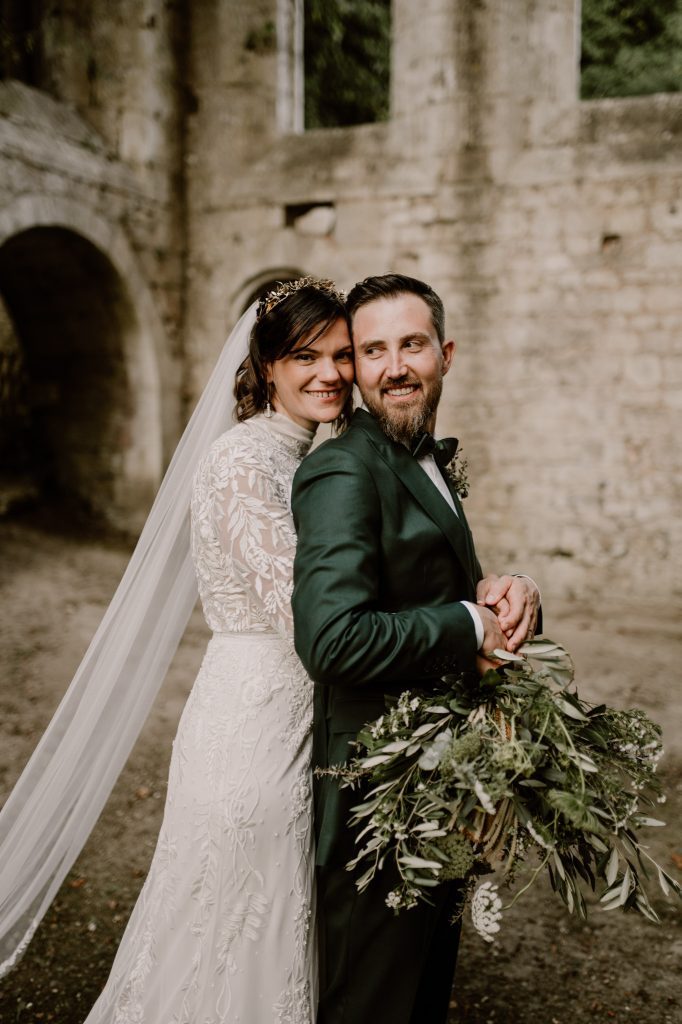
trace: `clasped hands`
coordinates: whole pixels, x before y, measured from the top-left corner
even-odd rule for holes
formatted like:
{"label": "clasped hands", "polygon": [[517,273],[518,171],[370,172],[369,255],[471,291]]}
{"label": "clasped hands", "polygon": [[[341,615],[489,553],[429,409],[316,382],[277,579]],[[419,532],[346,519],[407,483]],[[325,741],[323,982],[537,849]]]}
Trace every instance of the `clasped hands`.
{"label": "clasped hands", "polygon": [[496,667],[501,663],[490,655],[497,648],[513,652],[534,635],[540,603],[539,590],[533,581],[525,576],[496,575],[492,574],[479,581],[477,588],[477,604],[484,628],[484,639],[477,661],[478,671],[482,674],[489,669]]}

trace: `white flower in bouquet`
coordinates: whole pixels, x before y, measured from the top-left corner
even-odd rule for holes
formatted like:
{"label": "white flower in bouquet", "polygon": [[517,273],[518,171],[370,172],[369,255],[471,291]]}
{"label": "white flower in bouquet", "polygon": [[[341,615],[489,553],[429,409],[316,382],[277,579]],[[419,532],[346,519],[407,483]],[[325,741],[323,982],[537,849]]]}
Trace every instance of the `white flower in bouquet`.
{"label": "white flower in bouquet", "polygon": [[500,921],[502,917],[502,902],[498,894],[498,886],[486,881],[479,886],[474,895],[471,902],[471,913],[472,921],[477,932],[485,941],[493,942],[495,934],[500,930]]}

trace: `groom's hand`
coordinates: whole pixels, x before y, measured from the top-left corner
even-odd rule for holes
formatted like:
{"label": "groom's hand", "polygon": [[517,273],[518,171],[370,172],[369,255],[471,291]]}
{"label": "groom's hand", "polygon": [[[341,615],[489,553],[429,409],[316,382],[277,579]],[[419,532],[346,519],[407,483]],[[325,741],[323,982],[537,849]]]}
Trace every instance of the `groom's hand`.
{"label": "groom's hand", "polygon": [[497,614],[500,626],[505,636],[505,646],[508,651],[515,651],[526,640],[533,636],[536,628],[540,601],[539,591],[533,580],[525,576],[500,576],[490,575],[479,582],[477,589],[477,605],[494,609]]}
{"label": "groom's hand", "polygon": [[481,605],[478,609],[484,630],[484,638],[477,659],[477,669],[482,676],[488,669],[496,668],[502,663],[492,656],[492,652],[497,649],[505,650],[507,646],[507,639],[502,630],[497,615],[487,607]]}

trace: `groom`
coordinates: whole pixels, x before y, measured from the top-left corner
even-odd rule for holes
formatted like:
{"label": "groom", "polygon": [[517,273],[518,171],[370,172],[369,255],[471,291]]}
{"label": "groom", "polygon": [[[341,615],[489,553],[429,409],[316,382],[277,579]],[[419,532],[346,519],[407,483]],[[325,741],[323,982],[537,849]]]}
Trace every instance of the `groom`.
{"label": "groom", "polygon": [[[364,724],[385,712],[385,697],[396,697],[408,687],[433,687],[444,673],[490,668],[495,648],[515,649],[535,628],[539,601],[536,587],[527,577],[483,577],[453,480],[439,469],[440,453],[428,435],[434,431],[443,378],[451,366],[455,343],[445,339],[443,303],[428,285],[408,277],[392,274],[369,278],[354,287],[348,298],[358,384],[366,407],[356,412],[347,432],[317,449],[303,462],[294,479],[292,503],[298,535],[293,600],[296,649],[316,685],[313,759],[320,767],[344,762],[353,754],[352,740]],[[398,880],[388,865],[362,894],[357,892],[354,876],[344,868],[358,850],[347,824],[351,809],[362,797],[326,777],[315,787],[320,945],[320,1024],[442,1024],[446,1019],[457,950],[458,928],[449,924],[459,896],[457,883],[445,882],[433,890],[434,902],[394,915],[384,901]]]}

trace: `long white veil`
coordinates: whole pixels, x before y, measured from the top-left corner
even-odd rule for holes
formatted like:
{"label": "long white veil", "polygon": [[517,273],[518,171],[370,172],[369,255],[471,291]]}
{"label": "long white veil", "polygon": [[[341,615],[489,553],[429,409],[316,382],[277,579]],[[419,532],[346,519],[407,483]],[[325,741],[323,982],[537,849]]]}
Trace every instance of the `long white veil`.
{"label": "long white veil", "polygon": [[0,978],[10,970],[19,959],[89,835],[138,736],[183,633],[198,594],[190,553],[189,513],[192,479],[200,458],[218,436],[232,424],[233,405],[232,392],[236,371],[245,357],[256,310],[256,302],[243,315],[229,337],[170,464],[124,576],[85,655],[54,716],[0,814]]}

